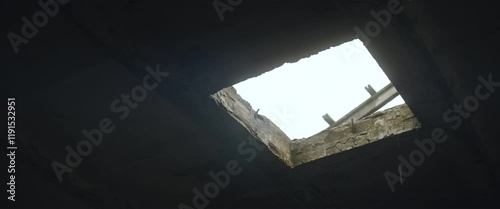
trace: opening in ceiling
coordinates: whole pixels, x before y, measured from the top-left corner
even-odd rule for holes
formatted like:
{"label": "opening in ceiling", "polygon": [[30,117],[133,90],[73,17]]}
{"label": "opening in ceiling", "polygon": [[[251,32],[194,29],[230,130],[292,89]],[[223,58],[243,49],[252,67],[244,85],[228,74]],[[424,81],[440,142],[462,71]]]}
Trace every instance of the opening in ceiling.
{"label": "opening in ceiling", "polygon": [[399,95],[383,71],[360,40],[357,39],[331,48],[292,64],[287,63],[280,67],[256,77],[248,79],[233,86],[241,97],[250,103],[254,110],[270,119],[276,125],[291,139],[298,139],[311,136],[333,125],[350,120],[350,116],[358,114],[360,105],[372,100],[370,104],[365,104],[364,108],[371,108],[379,111],[405,103]]}

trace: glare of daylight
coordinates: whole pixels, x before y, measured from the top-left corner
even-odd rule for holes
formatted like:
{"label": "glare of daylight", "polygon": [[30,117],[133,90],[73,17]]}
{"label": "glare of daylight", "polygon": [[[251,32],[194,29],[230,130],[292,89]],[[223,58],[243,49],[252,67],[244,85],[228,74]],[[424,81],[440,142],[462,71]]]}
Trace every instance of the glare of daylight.
{"label": "glare of daylight", "polygon": [[[391,82],[359,39],[328,49],[310,57],[302,59],[295,63],[287,63],[271,71],[239,83],[234,86],[240,96],[251,104],[254,110],[260,109],[259,114],[264,115],[279,127],[292,139],[307,138],[323,130],[329,126],[321,117],[327,113],[335,120],[339,119],[371,96],[364,88],[369,83],[377,92]],[[399,95],[394,100],[387,104],[381,110],[405,103]]]}

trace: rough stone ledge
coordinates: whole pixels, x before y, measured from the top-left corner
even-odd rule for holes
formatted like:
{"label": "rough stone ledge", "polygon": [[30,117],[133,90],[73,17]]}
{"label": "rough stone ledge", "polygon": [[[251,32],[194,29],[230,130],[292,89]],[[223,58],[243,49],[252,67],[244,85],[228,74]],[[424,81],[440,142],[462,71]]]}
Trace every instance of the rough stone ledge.
{"label": "rough stone ledge", "polygon": [[339,126],[328,128],[321,132],[308,138],[296,140],[291,142],[291,148],[293,160],[293,167],[318,159],[345,151],[393,136],[398,135],[420,128],[421,125],[406,104],[404,104],[386,110],[381,112],[377,112],[358,121],[353,124],[345,123]]}
{"label": "rough stone ledge", "polygon": [[293,167],[293,162],[292,162],[290,146],[291,145],[290,140],[286,134],[270,120],[266,116],[259,115],[263,117],[255,117],[255,112],[249,103],[239,96],[233,87],[228,87],[210,96],[216,101],[214,102],[224,107],[232,117],[236,119],[241,124],[249,131],[251,135],[255,137],[262,142],[277,156],[285,162],[288,166]]}
{"label": "rough stone ledge", "polygon": [[251,134],[262,142],[277,156],[285,162],[288,166],[292,168],[305,163],[348,150],[392,136],[399,135],[420,128],[421,125],[406,104],[404,104],[379,112],[373,114],[351,124],[345,123],[339,126],[328,128],[310,137],[291,141],[287,135],[265,116],[255,117],[255,112],[249,103],[239,96],[233,87],[228,87],[216,93],[211,96],[217,104],[225,108],[229,114],[247,129]]}

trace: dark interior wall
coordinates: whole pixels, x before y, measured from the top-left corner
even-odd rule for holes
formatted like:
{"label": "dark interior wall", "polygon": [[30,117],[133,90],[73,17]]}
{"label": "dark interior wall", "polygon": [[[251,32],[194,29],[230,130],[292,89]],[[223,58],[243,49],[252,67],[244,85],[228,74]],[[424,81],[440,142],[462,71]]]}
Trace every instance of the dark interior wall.
{"label": "dark interior wall", "polygon": [[[372,46],[367,46],[379,62],[421,122],[428,125],[449,126],[458,126],[459,122],[447,120],[443,116],[449,108],[453,109],[455,104],[462,105],[467,101],[472,104],[470,96],[476,97],[476,87],[483,84],[477,77],[482,77],[486,79],[491,75],[494,82],[500,79],[495,75],[497,71],[494,59],[498,53],[494,50],[499,44],[495,37],[498,32],[497,13],[490,11],[490,7],[484,7],[484,2],[471,3],[461,2],[452,5],[441,2],[432,2],[421,1],[408,3],[406,14],[400,16],[399,25],[382,32],[379,38],[374,41]],[[477,110],[460,119],[460,126],[456,131],[463,133],[467,132],[468,143],[477,149],[481,149],[491,159],[494,166],[498,170],[498,142],[495,138],[499,131],[492,127],[498,112],[494,106],[500,99],[498,95],[483,88],[479,93],[490,94],[488,98],[483,100],[479,99]],[[383,47],[397,39],[401,47]]]}
{"label": "dark interior wall", "polygon": [[[415,16],[424,12],[424,8],[430,8],[430,4],[435,8],[424,13],[430,16],[441,17],[437,18],[422,17],[415,26],[416,31],[420,36],[422,41],[432,53],[442,75],[445,79],[447,87],[454,93],[456,103],[463,103],[468,96],[475,95],[476,86],[481,83],[477,78],[481,76],[487,79],[491,74],[493,82],[500,80],[498,68],[495,63],[498,53],[496,49],[500,46],[498,36],[500,27],[496,21],[499,17],[498,13],[494,11],[493,7],[488,6],[488,2],[481,1],[472,3],[462,3],[447,5],[441,3],[426,3],[415,9]],[[495,163],[496,169],[500,169],[498,150],[498,141],[494,138],[499,134],[498,129],[494,128],[495,119],[498,115],[495,105],[499,102],[500,96],[494,92],[490,92],[492,96],[480,102],[477,112],[473,113],[465,123],[472,128]],[[481,90],[481,95],[488,91]]]}
{"label": "dark interior wall", "polygon": [[[26,44],[21,44],[17,55],[5,35],[9,32],[21,34],[23,16],[30,17],[40,9],[34,1],[4,1],[2,7],[2,33],[4,37],[0,43],[2,73],[8,96],[15,96],[18,102],[19,162],[18,207],[114,207],[127,208],[162,207],[175,208],[182,202],[192,206],[193,188],[200,188],[212,180],[208,172],[223,170],[229,161],[236,160],[244,168],[217,197],[210,200],[209,207],[307,208],[373,206],[377,207],[448,206],[483,206],[493,203],[498,191],[498,133],[495,120],[498,116],[498,93],[492,93],[490,99],[481,101],[479,110],[457,130],[451,130],[442,117],[443,112],[472,93],[478,83],[477,76],[497,73],[498,24],[494,7],[485,2],[465,2],[403,1],[404,10],[401,14],[392,16],[392,22],[366,45],[425,128],[420,132],[400,140],[402,148],[396,148],[397,139],[391,138],[379,143],[313,162],[291,170],[267,149],[258,152],[254,160],[247,163],[247,155],[241,155],[236,148],[243,142],[248,143],[248,132],[208,97],[211,93],[289,62],[293,62],[355,38],[354,26],[362,27],[374,18],[369,13],[386,8],[387,1],[245,1],[224,15],[225,20],[221,23],[210,1],[193,2],[189,1],[74,1],[59,7],[59,12]],[[449,139],[392,194],[382,176],[385,170],[397,171],[398,155],[408,156],[416,146],[412,140],[427,138],[435,126],[448,128]],[[65,175],[63,183],[59,183],[50,164],[54,161],[65,161],[66,145],[74,146],[85,137],[80,131],[97,127],[101,118],[111,118],[117,128],[69,175]],[[154,67],[158,64],[171,74],[136,107],[124,121],[109,108],[112,102],[141,83],[146,74],[145,65]],[[60,194],[65,201],[54,198],[53,194]],[[35,199],[30,191],[47,191],[38,193]]]}

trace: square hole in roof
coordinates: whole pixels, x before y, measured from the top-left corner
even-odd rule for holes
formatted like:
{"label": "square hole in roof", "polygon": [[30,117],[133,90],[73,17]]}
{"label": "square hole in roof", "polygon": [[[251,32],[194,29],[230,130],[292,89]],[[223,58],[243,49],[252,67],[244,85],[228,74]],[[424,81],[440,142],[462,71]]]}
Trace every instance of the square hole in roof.
{"label": "square hole in roof", "polygon": [[[371,85],[376,92],[391,82],[359,39],[355,39],[339,46],[328,49],[310,57],[302,59],[295,63],[287,63],[273,70],[256,77],[248,79],[233,86],[241,97],[250,103],[254,110],[259,110],[258,113],[267,117],[292,139],[307,138],[329,127],[329,124],[321,117],[327,113],[335,120],[338,120],[370,97],[364,86]],[[379,110],[380,111],[404,103],[402,97],[398,96]]]}

